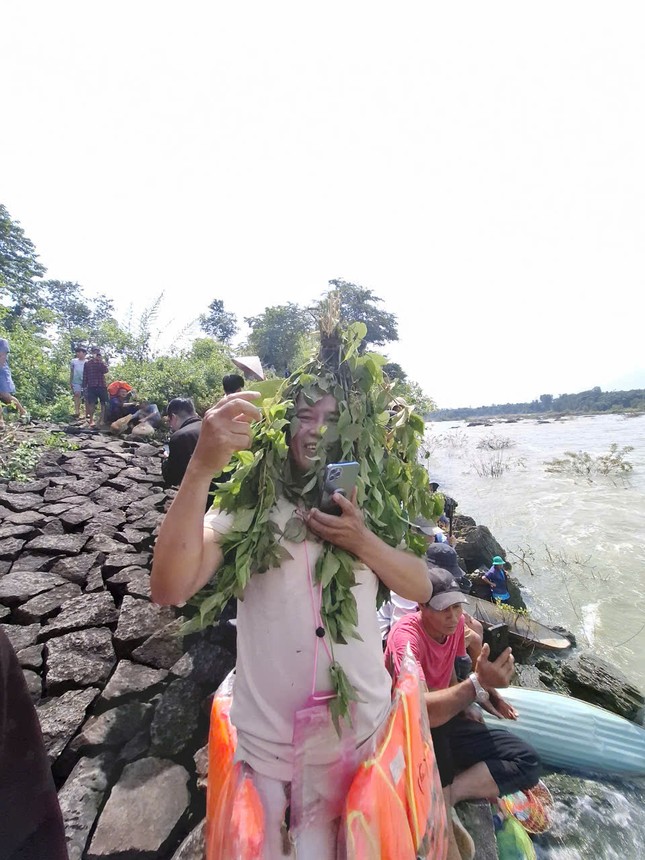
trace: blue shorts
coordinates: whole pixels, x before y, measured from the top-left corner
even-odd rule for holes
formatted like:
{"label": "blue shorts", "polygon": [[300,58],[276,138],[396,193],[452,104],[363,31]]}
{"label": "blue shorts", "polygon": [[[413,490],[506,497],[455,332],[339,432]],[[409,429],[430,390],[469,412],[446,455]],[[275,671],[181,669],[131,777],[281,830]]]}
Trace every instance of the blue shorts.
{"label": "blue shorts", "polygon": [[0,367],[0,394],[8,395],[12,395],[15,393],[16,389],[12,379],[11,372],[9,366],[6,364]]}

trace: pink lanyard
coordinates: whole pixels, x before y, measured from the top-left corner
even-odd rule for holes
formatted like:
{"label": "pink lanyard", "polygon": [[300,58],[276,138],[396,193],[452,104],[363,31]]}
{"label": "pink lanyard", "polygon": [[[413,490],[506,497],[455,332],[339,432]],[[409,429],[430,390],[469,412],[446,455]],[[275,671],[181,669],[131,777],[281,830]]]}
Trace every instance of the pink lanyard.
{"label": "pink lanyard", "polygon": [[[314,594],[314,588],[307,546],[307,540],[303,540],[307,570],[307,575],[309,586],[313,617],[316,630],[316,642],[314,654],[314,660],[311,695],[314,696],[316,688],[317,668],[319,648],[321,639],[331,663],[333,663],[333,656],[325,637],[325,629],[323,623],[321,614],[322,596],[322,582],[319,583],[318,590],[318,602],[317,606]],[[329,698],[326,694],[323,698]]]}

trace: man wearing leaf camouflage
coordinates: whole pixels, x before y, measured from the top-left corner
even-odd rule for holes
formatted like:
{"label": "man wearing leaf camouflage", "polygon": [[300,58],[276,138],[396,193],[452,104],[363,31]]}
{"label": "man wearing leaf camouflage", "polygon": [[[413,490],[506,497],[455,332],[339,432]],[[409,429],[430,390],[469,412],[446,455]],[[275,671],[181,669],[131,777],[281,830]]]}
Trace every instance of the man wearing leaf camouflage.
{"label": "man wearing leaf camouflage", "polygon": [[[228,577],[229,542],[235,537],[235,576],[244,576],[243,601],[238,602],[238,649],[232,720],[237,729],[237,759],[248,763],[265,812],[265,858],[295,857],[316,860],[336,859],[338,819],[323,821],[290,833],[290,788],[294,777],[294,720],[313,692],[335,689],[351,699],[356,748],[361,749],[381,725],[390,707],[391,680],[383,664],[380,634],[375,612],[378,581],[407,598],[424,604],[432,594],[423,559],[388,544],[369,529],[355,500],[334,494],[341,516],[326,515],[315,507],[313,471],[318,466],[325,434],[332,438],[339,418],[348,425],[347,406],[323,387],[303,385],[292,401],[294,414],[264,410],[265,425],[275,414],[274,424],[263,432],[261,423],[254,426],[253,450],[265,439],[264,457],[242,459],[234,476],[222,489],[222,509],[203,514],[211,477],[227,465],[233,454],[252,447],[251,424],[264,416],[251,402],[259,395],[249,392],[226,396],[204,416],[199,442],[157,539],[151,581],[153,601],[164,604],[181,604],[205,586],[220,567],[219,580]],[[234,508],[246,488],[242,471],[265,467],[246,508]],[[329,588],[339,601],[348,575],[350,596],[342,615],[334,615]],[[260,560],[247,559],[245,569],[242,548],[251,533],[260,536],[262,551],[257,541],[251,546]],[[268,533],[258,531],[269,514],[263,499],[273,492]],[[271,463],[283,456],[279,477],[271,478]],[[283,454],[278,430],[290,421]],[[358,370],[378,374],[377,367],[358,360]],[[340,754],[331,742],[328,763],[332,764]],[[394,498],[390,520],[401,519]],[[295,486],[301,488],[297,501],[289,491]],[[360,416],[353,415],[354,426],[363,427]],[[373,461],[374,475],[381,465]]]}

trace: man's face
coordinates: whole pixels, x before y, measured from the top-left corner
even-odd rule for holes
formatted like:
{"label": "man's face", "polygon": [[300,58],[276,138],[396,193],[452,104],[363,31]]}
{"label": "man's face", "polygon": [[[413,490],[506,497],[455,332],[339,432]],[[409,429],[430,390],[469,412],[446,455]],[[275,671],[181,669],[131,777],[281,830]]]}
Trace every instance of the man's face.
{"label": "man's face", "polygon": [[337,422],[338,418],[337,402],[333,396],[328,394],[323,396],[312,405],[308,404],[302,394],[298,399],[296,406],[296,417],[298,421],[298,428],[296,433],[292,435],[289,447],[292,461],[297,468],[304,472],[311,468],[313,458],[317,456],[318,444],[321,438],[321,428]]}
{"label": "man's face", "polygon": [[122,401],[125,401],[128,396],[129,393],[127,389],[121,388],[120,388],[117,393],[118,398]]}
{"label": "man's face", "polygon": [[443,610],[435,610],[428,607],[423,607],[422,610],[424,626],[431,637],[441,642],[445,637],[454,634],[456,630],[463,612],[463,603],[458,603],[450,606]]}
{"label": "man's face", "polygon": [[171,431],[176,431],[179,427],[181,425],[181,421],[178,415],[173,413],[168,416],[168,425]]}

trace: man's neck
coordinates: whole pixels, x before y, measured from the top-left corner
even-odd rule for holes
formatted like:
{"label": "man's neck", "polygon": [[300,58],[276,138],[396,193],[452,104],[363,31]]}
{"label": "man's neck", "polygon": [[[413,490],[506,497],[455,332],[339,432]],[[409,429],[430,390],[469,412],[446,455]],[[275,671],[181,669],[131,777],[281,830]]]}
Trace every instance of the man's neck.
{"label": "man's neck", "polygon": [[424,631],[428,636],[439,644],[444,644],[448,637],[444,635],[438,634],[428,625],[427,620],[423,612],[422,611],[421,616],[422,627]]}

